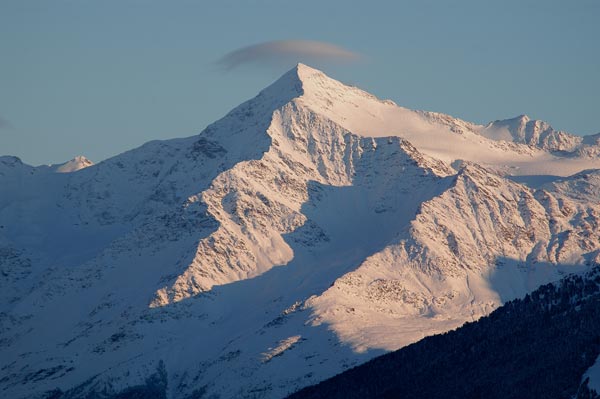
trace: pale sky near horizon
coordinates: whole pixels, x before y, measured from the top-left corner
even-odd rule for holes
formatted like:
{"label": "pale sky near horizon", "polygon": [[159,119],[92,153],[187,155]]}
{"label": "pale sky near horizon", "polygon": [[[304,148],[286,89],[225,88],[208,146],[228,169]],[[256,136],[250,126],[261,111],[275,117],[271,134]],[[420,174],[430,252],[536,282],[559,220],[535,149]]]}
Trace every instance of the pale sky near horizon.
{"label": "pale sky near horizon", "polygon": [[60,163],[81,154],[97,162],[152,140],[194,135],[244,100],[254,96],[298,61],[291,56],[279,65],[241,65],[226,71],[215,63],[225,55],[243,47],[277,40],[302,40],[327,43],[364,57],[354,63],[312,63],[333,77],[409,108],[441,112],[479,123],[525,114],[551,123],[555,128],[582,135],[600,132],[600,1],[438,1],[248,0],[244,1],[58,0],[0,0],[0,155],[16,155],[31,164]]}

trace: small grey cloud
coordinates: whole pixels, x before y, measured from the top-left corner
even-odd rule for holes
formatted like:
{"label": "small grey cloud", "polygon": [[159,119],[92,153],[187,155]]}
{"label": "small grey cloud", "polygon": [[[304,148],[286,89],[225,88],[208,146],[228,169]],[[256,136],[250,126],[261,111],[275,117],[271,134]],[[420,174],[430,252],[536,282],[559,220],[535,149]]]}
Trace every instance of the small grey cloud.
{"label": "small grey cloud", "polygon": [[338,46],[328,43],[316,41],[296,40],[282,40],[261,43],[241,48],[227,54],[217,61],[217,65],[226,70],[230,70],[246,64],[275,65],[287,64],[300,62],[309,63],[331,62],[342,63],[347,63],[356,61],[363,57],[360,54],[350,51]]}

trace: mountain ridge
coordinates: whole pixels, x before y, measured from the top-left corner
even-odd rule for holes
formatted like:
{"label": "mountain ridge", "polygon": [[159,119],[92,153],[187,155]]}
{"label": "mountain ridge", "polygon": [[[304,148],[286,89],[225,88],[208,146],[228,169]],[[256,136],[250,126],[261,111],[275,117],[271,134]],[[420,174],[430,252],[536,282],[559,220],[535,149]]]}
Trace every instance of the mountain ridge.
{"label": "mountain ridge", "polygon": [[[237,107],[196,136],[149,143],[71,174],[9,173],[0,175],[0,226],[1,304],[0,358],[11,360],[0,365],[0,391],[14,397],[41,397],[58,387],[64,398],[103,392],[109,397],[158,379],[166,397],[192,397],[202,392],[229,397],[280,397],[375,356],[486,315],[506,300],[521,296],[569,271],[584,270],[599,257],[599,205],[592,201],[600,186],[596,171],[581,172],[600,165],[598,159],[559,156],[524,144],[496,142],[480,135],[472,124],[439,114],[411,111],[334,80],[309,67],[299,65],[254,97]],[[530,174],[542,171],[571,175],[532,188],[509,180],[510,174]]]}

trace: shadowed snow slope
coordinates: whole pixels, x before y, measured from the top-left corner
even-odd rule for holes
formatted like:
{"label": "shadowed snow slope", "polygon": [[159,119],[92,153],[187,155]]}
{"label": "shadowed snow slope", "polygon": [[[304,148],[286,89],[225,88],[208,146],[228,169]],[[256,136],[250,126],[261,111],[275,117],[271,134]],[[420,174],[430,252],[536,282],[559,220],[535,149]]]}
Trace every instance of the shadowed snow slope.
{"label": "shadowed snow slope", "polygon": [[[441,114],[409,110],[340,83],[301,63],[259,94],[191,138],[152,142],[102,162],[70,173],[50,173],[44,168],[25,165],[12,156],[0,158],[0,394],[16,398],[45,397],[75,398],[99,393],[106,397],[150,393],[171,398],[197,398],[202,396],[278,398],[385,352],[486,315],[505,301],[525,294],[541,284],[599,261],[600,246],[599,159],[591,154],[564,153],[512,137],[486,137],[487,128]],[[506,178],[524,174],[530,181],[538,174],[556,176],[533,189]],[[588,149],[598,144],[583,140]]]}

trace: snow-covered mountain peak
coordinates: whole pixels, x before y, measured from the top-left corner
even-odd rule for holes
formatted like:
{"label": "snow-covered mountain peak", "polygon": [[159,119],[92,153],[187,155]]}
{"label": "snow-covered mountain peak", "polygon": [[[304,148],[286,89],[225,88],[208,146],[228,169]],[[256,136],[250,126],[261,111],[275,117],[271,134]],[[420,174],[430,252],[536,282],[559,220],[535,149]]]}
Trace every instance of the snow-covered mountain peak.
{"label": "snow-covered mountain peak", "polygon": [[303,73],[304,67],[300,67],[300,63],[298,65],[282,75],[280,78],[260,92],[256,98],[277,98],[283,102],[287,102],[293,99],[300,96],[304,93],[304,87]]}
{"label": "snow-covered mountain peak", "polygon": [[299,63],[283,76],[290,75],[294,76],[308,88],[309,90],[314,88],[319,85],[331,88],[336,87],[347,87],[347,86],[332,78],[322,71],[320,70],[302,63]]}
{"label": "snow-covered mountain peak", "polygon": [[276,102],[272,102],[273,104],[277,103],[282,104],[307,94],[319,96],[331,91],[343,91],[350,88],[335,80],[327,76],[324,72],[301,63],[298,63],[296,66],[285,73],[273,83],[260,92],[258,96],[254,99],[249,101],[258,100],[265,101],[265,99],[280,100]]}
{"label": "snow-covered mountain peak", "polygon": [[4,176],[6,178],[10,176],[15,177],[24,175],[22,173],[33,175],[48,173],[68,173],[77,171],[88,167],[95,164],[84,156],[78,156],[64,163],[47,165],[33,166],[23,163],[21,159],[15,156],[0,156],[0,176]]}
{"label": "snow-covered mountain peak", "polygon": [[68,173],[77,171],[93,165],[95,164],[92,161],[81,155],[80,155],[62,164],[57,165],[53,165],[57,173]]}
{"label": "snow-covered mountain peak", "polygon": [[[300,63],[268,87],[193,137],[151,142],[75,173],[53,173],[56,166],[29,167],[15,157],[0,157],[0,278],[0,397],[42,397],[58,387],[66,398],[102,393],[114,397],[130,388],[159,381],[163,398],[188,398],[202,396],[279,398],[295,388],[314,382],[374,356],[373,349],[395,349],[435,332],[442,332],[490,312],[507,298],[520,295],[558,276],[560,267],[582,266],[600,257],[599,220],[600,173],[591,171],[546,186],[540,191],[502,177],[507,174],[564,176],[600,166],[599,158],[564,157],[527,144],[492,140],[481,133],[486,127],[438,113],[409,110],[328,77],[322,72]],[[67,172],[92,162],[79,157],[60,166]],[[523,116],[506,125],[516,131],[532,122]]]}
{"label": "snow-covered mountain peak", "polygon": [[[334,122],[354,134],[365,137],[379,137],[396,136],[406,139],[423,153],[449,163],[460,159],[480,163],[507,174],[528,175],[539,173],[566,176],[577,172],[582,169],[600,167],[600,161],[595,159],[600,152],[600,147],[593,137],[587,139],[561,131],[554,130],[547,122],[535,120],[524,114],[510,119],[494,121],[485,126],[472,123],[441,113],[424,111],[414,111],[397,105],[389,100],[381,100],[369,93],[356,87],[344,84],[328,76],[321,71],[303,64],[299,64],[259,94],[255,100],[270,98],[269,104],[280,105],[293,101]],[[557,156],[561,158],[559,168]],[[586,158],[584,166],[581,158]]]}
{"label": "snow-covered mountain peak", "polygon": [[303,81],[309,80],[313,78],[318,78],[327,77],[323,72],[317,69],[302,63],[298,63],[293,70],[298,74],[299,78]]}
{"label": "snow-covered mountain peak", "polygon": [[450,164],[458,159],[476,162],[508,175],[523,175],[542,174],[566,176],[587,168],[600,167],[600,160],[595,157],[597,147],[585,149],[585,153],[574,152],[582,141],[581,137],[555,131],[545,122],[532,120],[526,115],[504,121],[497,121],[485,126],[468,122],[440,113],[412,110],[399,106],[388,100],[381,100],[371,94],[356,87],[346,85],[313,68],[299,64],[262,93],[263,98],[277,92],[280,100],[287,99],[333,122],[356,135],[366,137],[383,137],[396,136],[407,140],[422,153]]}
{"label": "snow-covered mountain peak", "polygon": [[565,132],[556,130],[548,123],[544,121],[532,119],[526,115],[520,115],[514,118],[503,120],[497,120],[490,123],[481,131],[482,135],[491,139],[508,141],[520,144],[524,144],[551,152],[572,152],[580,147],[584,138]]}
{"label": "snow-covered mountain peak", "polygon": [[522,114],[512,118],[505,121],[509,122],[513,122],[517,125],[523,125],[527,123],[532,120],[529,116],[525,114]]}

